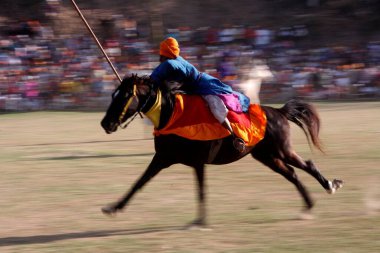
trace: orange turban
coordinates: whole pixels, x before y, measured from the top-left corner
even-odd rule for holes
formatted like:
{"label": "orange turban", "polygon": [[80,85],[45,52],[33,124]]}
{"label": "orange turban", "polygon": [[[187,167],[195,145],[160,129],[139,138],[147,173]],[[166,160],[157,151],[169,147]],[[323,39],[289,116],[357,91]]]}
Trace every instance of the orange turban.
{"label": "orange turban", "polygon": [[161,42],[160,45],[160,55],[173,59],[179,56],[180,50],[179,45],[176,39],[172,37],[168,37],[168,38]]}

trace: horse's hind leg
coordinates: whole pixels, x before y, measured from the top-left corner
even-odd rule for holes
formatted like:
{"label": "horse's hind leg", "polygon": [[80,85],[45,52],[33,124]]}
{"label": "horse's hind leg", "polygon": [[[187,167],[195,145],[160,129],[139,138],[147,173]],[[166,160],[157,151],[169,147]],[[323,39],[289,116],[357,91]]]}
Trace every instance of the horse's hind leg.
{"label": "horse's hind leg", "polygon": [[197,181],[198,195],[198,217],[191,224],[190,222],[189,228],[191,228],[195,226],[198,226],[203,227],[207,225],[206,220],[206,216],[205,195],[205,179],[204,164],[198,164],[200,165],[191,166],[194,168]]}
{"label": "horse's hind leg", "polygon": [[343,186],[343,181],[338,179],[335,179],[332,181],[327,180],[321,173],[311,160],[305,161],[295,152],[293,151],[284,158],[285,162],[293,166],[301,169],[305,171],[314,177],[322,186],[327,192],[331,194],[336,192],[335,191]]}
{"label": "horse's hind leg", "polygon": [[289,181],[293,183],[301,195],[305,203],[306,209],[309,210],[313,207],[314,203],[309,193],[306,188],[298,178],[298,177],[294,170],[291,166],[286,165],[281,159],[272,157],[267,155],[259,155],[259,152],[251,152],[252,156],[259,161],[270,168],[274,171],[280,174],[286,178]]}

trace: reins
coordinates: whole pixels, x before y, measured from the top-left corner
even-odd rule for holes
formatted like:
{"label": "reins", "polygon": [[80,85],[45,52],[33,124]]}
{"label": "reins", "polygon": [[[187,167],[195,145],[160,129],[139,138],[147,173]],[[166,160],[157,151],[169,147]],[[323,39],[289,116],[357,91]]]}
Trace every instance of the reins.
{"label": "reins", "polygon": [[146,100],[143,105],[139,108],[127,122],[123,125],[122,121],[132,101],[136,96],[137,98],[137,86],[135,81],[133,84],[133,94],[128,100],[122,112],[119,117],[119,124],[120,128],[124,129],[135,119],[137,115],[140,115],[141,118],[143,118],[141,111],[144,109],[151,97],[152,92],[153,88],[151,85],[148,85],[150,89],[149,90],[148,98]]}
{"label": "reins", "polygon": [[138,112],[137,112],[129,119],[131,120],[127,121],[123,126],[121,122],[120,124],[120,128],[125,129],[127,126],[128,128],[128,126],[135,118],[139,113],[142,118],[142,115]]}

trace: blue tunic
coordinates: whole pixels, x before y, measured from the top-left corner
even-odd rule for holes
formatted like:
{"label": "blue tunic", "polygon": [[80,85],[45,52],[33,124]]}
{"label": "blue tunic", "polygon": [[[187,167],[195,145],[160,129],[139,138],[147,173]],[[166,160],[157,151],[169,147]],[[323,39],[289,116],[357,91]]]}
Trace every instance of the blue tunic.
{"label": "blue tunic", "polygon": [[156,68],[152,71],[151,77],[156,85],[159,86],[161,82],[166,81],[174,81],[184,84],[180,89],[184,91],[189,94],[210,95],[236,94],[239,98],[239,101],[242,107],[243,111],[247,111],[250,102],[248,97],[238,92],[232,90],[231,86],[228,85],[222,82],[218,79],[206,73],[202,73],[197,70],[193,65],[180,56],[175,59],[169,59],[163,62]]}

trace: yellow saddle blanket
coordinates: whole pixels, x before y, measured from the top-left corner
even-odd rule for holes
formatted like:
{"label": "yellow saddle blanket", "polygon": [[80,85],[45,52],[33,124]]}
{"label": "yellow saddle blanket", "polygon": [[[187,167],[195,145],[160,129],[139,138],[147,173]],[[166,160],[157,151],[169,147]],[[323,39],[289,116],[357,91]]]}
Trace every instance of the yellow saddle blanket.
{"label": "yellow saddle blanket", "polygon": [[[154,129],[154,136],[173,134],[193,140],[213,140],[223,138],[230,135],[229,131],[222,126],[215,118],[209,109],[207,104],[201,96],[177,94],[173,113],[169,121],[165,127],[161,129]],[[267,120],[264,112],[260,106],[256,104],[251,104],[247,113],[236,113],[232,111],[229,111],[227,117],[229,119],[235,134],[244,140],[247,146],[253,146],[264,138]]]}

